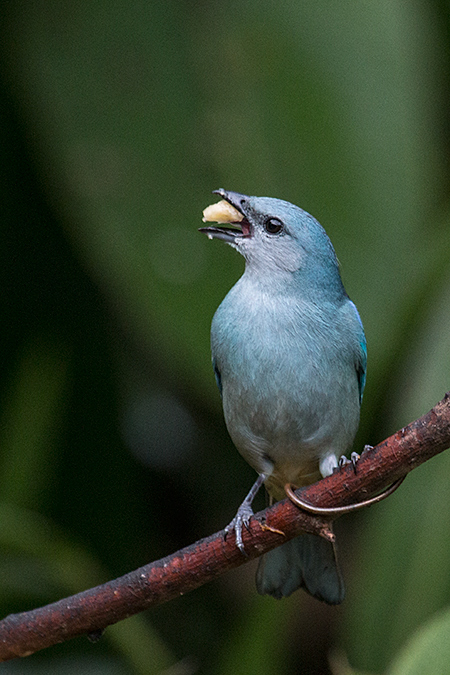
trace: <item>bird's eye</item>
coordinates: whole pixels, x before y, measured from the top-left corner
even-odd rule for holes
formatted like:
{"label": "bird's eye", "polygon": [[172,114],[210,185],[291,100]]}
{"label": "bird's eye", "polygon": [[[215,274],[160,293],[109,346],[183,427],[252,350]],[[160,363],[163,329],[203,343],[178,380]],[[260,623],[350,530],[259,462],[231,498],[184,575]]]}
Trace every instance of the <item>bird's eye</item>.
{"label": "bird's eye", "polygon": [[270,217],[265,220],[264,224],[264,228],[268,234],[275,235],[282,231],[284,227],[282,221],[277,218]]}

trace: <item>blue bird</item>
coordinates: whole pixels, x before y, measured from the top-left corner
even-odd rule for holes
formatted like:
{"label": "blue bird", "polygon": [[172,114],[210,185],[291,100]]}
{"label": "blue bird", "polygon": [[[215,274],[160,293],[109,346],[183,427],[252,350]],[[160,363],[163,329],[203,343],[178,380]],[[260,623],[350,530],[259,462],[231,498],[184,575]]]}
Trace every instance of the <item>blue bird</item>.
{"label": "blue bird", "polygon": [[[357,309],[344,290],[334,249],[324,229],[311,215],[291,203],[273,198],[248,196],[220,189],[215,191],[224,201],[210,207],[212,216],[203,218],[228,224],[200,228],[210,237],[224,240],[245,257],[245,271],[217,309],[212,322],[211,339],[213,366],[221,395],[227,429],[238,451],[258,474],[258,478],[227,529],[235,531],[237,544],[243,552],[242,531],[253,514],[251,503],[263,483],[272,501],[284,499],[286,483],[303,486],[331,474],[339,464],[338,458],[351,448],[359,423],[360,409],[365,381],[367,355],[364,331]],[[333,544],[317,536],[304,534],[267,553],[260,559],[256,580],[258,592],[281,598],[302,587],[313,596],[330,604],[342,603],[345,591]],[[229,209],[224,216],[220,203]]]}

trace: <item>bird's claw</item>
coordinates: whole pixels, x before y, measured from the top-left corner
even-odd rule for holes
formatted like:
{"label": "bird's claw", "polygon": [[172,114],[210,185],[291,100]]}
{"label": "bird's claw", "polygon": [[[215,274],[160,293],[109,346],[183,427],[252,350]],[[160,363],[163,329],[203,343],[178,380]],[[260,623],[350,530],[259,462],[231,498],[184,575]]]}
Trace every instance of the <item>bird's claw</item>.
{"label": "bird's claw", "polygon": [[225,538],[230,532],[234,531],[235,533],[236,545],[243,555],[247,556],[242,539],[242,531],[244,526],[248,531],[250,520],[254,514],[251,506],[258,491],[263,484],[266,478],[266,474],[260,474],[244,500],[238,509],[236,515],[230,523],[225,529]]}
{"label": "bird's claw", "polygon": [[228,534],[235,531],[236,545],[243,555],[247,556],[242,537],[243,526],[249,531],[249,526],[250,520],[254,513],[249,503],[243,502],[239,508],[234,518],[225,528],[225,539]]}
{"label": "bird's claw", "polygon": [[345,455],[341,456],[339,460],[339,470],[343,468],[345,466],[349,464],[352,464],[355,473],[356,475],[356,465],[360,458],[359,454],[355,452],[352,452],[349,460]]}

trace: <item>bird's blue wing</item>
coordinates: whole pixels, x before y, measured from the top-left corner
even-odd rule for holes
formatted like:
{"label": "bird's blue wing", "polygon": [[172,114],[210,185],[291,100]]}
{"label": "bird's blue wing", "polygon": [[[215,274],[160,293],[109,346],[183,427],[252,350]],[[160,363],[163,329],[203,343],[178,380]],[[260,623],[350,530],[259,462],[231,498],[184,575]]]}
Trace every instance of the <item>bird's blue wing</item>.
{"label": "bird's blue wing", "polygon": [[360,357],[357,363],[356,368],[359,389],[360,399],[360,404],[362,401],[363,395],[366,379],[367,355],[367,347],[365,337],[363,332],[362,337],[360,344]]}
{"label": "bird's blue wing", "polygon": [[216,381],[221,397],[222,395],[222,385],[221,374],[217,365],[215,358],[213,356],[212,360],[212,364]]}
{"label": "bird's blue wing", "polygon": [[359,346],[356,363],[356,370],[358,381],[360,400],[361,404],[366,380],[367,358],[367,345],[362,322],[357,309],[353,302],[349,300],[350,304],[352,307],[360,328],[359,339]]}

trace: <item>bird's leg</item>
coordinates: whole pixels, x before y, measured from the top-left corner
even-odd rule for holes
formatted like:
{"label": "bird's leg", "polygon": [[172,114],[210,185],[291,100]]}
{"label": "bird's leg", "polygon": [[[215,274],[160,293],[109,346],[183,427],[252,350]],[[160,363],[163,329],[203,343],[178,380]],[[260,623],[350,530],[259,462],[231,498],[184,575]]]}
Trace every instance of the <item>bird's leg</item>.
{"label": "bird's leg", "polygon": [[242,554],[246,555],[242,538],[242,531],[244,525],[248,530],[249,522],[254,513],[252,509],[252,503],[256,495],[263,484],[267,476],[264,474],[260,474],[239,508],[234,518],[225,529],[225,537],[234,530],[236,539],[236,544]]}

